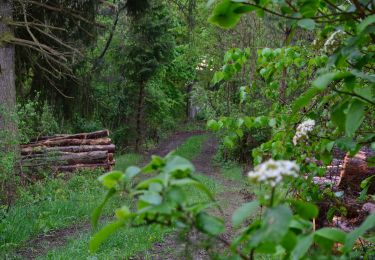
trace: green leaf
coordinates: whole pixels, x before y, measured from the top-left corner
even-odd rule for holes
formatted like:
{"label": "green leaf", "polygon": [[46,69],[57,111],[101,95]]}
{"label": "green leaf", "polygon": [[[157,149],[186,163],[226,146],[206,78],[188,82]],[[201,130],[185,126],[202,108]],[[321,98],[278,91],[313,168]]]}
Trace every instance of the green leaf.
{"label": "green leaf", "polygon": [[311,19],[301,19],[303,20],[299,20],[297,24],[298,24],[298,26],[304,29],[311,30],[313,30],[315,27],[315,21]]}
{"label": "green leaf", "polygon": [[225,146],[232,149],[233,147],[234,149],[235,144],[232,139],[231,137],[227,136],[225,136],[223,141]]}
{"label": "green leaf", "polygon": [[345,129],[346,121],[346,111],[349,105],[349,102],[345,101],[347,102],[342,102],[336,105],[333,109],[331,115],[332,122],[342,131],[346,130]]}
{"label": "green leaf", "polygon": [[370,214],[366,219],[360,226],[348,234],[347,234],[345,242],[343,249],[343,251],[348,253],[349,252],[351,251],[356,240],[361,236],[368,230],[375,228],[375,214]]}
{"label": "green leaf", "polygon": [[133,166],[131,166],[126,169],[124,177],[126,181],[130,181],[130,180],[141,172],[141,169],[139,167]]}
{"label": "green leaf", "polygon": [[289,232],[286,234],[281,242],[281,245],[288,251],[292,251],[296,245],[297,243],[297,237],[295,233],[291,231],[287,231]]}
{"label": "green leaf", "polygon": [[210,235],[218,235],[224,232],[225,228],[223,220],[219,218],[212,216],[211,216],[204,212],[202,212],[198,214],[197,219],[197,228],[202,231]]}
{"label": "green leaf", "polygon": [[200,182],[196,180],[187,178],[182,178],[184,179],[173,180],[171,181],[171,185],[174,186],[181,186],[192,185],[194,186],[205,193],[211,200],[214,200],[214,197],[206,186]]}
{"label": "green leaf", "polygon": [[358,33],[360,33],[365,30],[368,26],[375,23],[375,14],[371,15],[367,17],[359,24],[358,23],[357,29]]}
{"label": "green leaf", "polygon": [[333,241],[337,242],[344,243],[346,238],[346,233],[339,229],[333,228],[324,228],[320,229],[315,232],[315,236],[320,236]]}
{"label": "green leaf", "polygon": [[365,103],[358,99],[354,98],[348,108],[346,117],[345,126],[345,131],[347,136],[352,137],[362,123],[364,119],[365,111],[366,106]]}
{"label": "green leaf", "polygon": [[185,202],[187,198],[185,193],[180,187],[176,186],[175,186],[173,187],[172,187],[168,190],[166,195],[167,199],[174,202],[178,204],[181,204]]}
{"label": "green leaf", "polygon": [[165,171],[163,172],[170,173],[176,171],[176,170],[194,172],[195,170],[195,169],[192,163],[186,159],[180,156],[173,155],[167,158],[166,157],[167,161],[166,164],[163,170]]}
{"label": "green leaf", "polygon": [[207,127],[211,130],[216,132],[216,131],[220,130],[220,124],[215,120],[212,119],[207,122]]}
{"label": "green leaf", "polygon": [[120,228],[124,226],[126,222],[123,220],[119,220],[108,224],[104,227],[91,238],[89,244],[89,249],[91,253],[93,253],[97,251],[102,243],[112,234],[118,230]]}
{"label": "green leaf", "polygon": [[124,220],[130,217],[131,216],[131,212],[129,208],[130,207],[124,206],[120,208],[115,211],[115,214],[118,219],[122,219]]}
{"label": "green leaf", "polygon": [[147,192],[138,198],[140,199],[140,200],[148,203],[149,204],[153,205],[157,205],[161,204],[163,199],[160,195],[159,193],[153,192],[149,191],[151,192]]}
{"label": "green leaf", "polygon": [[235,211],[232,216],[232,224],[234,227],[238,227],[241,224],[252,215],[253,211],[259,206],[259,202],[257,201],[251,201],[253,202],[246,203],[242,205],[237,209]]}
{"label": "green leaf", "polygon": [[291,253],[291,257],[290,258],[294,260],[298,260],[300,259],[306,254],[313,242],[313,234],[309,234],[311,235],[306,235],[298,236],[297,239],[298,242],[294,249]]}
{"label": "green leaf", "polygon": [[112,196],[116,193],[116,189],[112,188],[107,193],[102,203],[96,208],[95,209],[92,214],[91,219],[92,224],[94,228],[96,228],[98,223],[98,220],[105,205]]}
{"label": "green leaf", "polygon": [[212,84],[216,84],[223,80],[224,78],[224,72],[220,71],[219,71],[215,73],[212,80]]}
{"label": "green leaf", "polygon": [[120,181],[124,176],[124,173],[123,173],[119,171],[113,171],[103,175],[98,178],[102,185],[108,189],[111,189],[116,187]]}
{"label": "green leaf", "polygon": [[238,3],[233,3],[232,1],[228,0],[222,0],[214,9],[212,14],[209,18],[208,21],[213,24],[217,25],[223,28],[230,28],[236,25],[240,19],[241,15],[239,13],[246,10],[238,9],[238,8],[243,6],[242,4]]}
{"label": "green leaf", "polygon": [[341,79],[351,76],[351,73],[347,72],[331,72],[320,76],[315,80],[313,81],[312,85],[318,89],[321,90],[325,90],[332,81],[340,80]]}
{"label": "green leaf", "polygon": [[319,211],[317,206],[311,203],[298,200],[297,201],[293,201],[292,203],[296,210],[298,215],[305,219],[309,220],[317,217]]}

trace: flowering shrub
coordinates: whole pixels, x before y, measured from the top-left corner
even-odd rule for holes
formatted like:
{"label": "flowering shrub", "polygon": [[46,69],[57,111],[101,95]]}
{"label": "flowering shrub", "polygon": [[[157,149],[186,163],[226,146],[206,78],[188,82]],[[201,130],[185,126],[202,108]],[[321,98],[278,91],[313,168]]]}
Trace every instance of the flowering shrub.
{"label": "flowering shrub", "polygon": [[[110,198],[120,192],[126,192],[133,201],[135,208],[128,205],[120,205],[115,211],[115,220],[105,226],[90,239],[90,251],[95,252],[106,239],[120,228],[137,227],[145,225],[152,225],[172,227],[186,235],[196,230],[203,234],[199,239],[209,252],[214,252],[219,259],[229,259],[253,259],[258,254],[267,254],[285,259],[298,259],[306,257],[312,259],[319,256],[333,257],[339,255],[346,257],[355,257],[366,252],[352,250],[358,237],[369,240],[374,239],[365,236],[366,231],[375,227],[375,214],[369,216],[359,228],[349,233],[333,228],[324,228],[316,230],[312,220],[318,216],[318,209],[314,204],[301,200],[292,199],[276,194],[276,187],[282,185],[286,181],[286,177],[297,176],[298,167],[295,162],[270,160],[260,165],[254,172],[249,174],[255,182],[261,183],[272,188],[272,193],[268,200],[256,200],[245,203],[233,212],[231,226],[236,229],[240,228],[238,233],[233,239],[227,240],[224,235],[227,226],[222,218],[212,214],[210,208],[217,207],[222,211],[207,187],[194,177],[194,166],[184,158],[170,154],[163,158],[154,156],[149,164],[141,169],[134,166],[130,167],[124,172],[110,172],[98,178],[108,192],[103,202],[93,213],[93,224],[96,228],[101,211]],[[192,202],[189,198],[192,190],[186,187],[194,187],[194,193],[201,191],[206,200]],[[254,216],[254,212],[259,212],[259,207],[263,207],[265,212]],[[152,177],[136,179],[141,174],[146,174]],[[336,251],[331,251],[337,243]]]}
{"label": "flowering shrub", "polygon": [[298,125],[297,130],[294,137],[293,138],[293,144],[296,145],[297,145],[298,140],[304,139],[308,139],[308,132],[314,131],[313,130],[315,125],[315,121],[310,119],[309,119]]}
{"label": "flowering shrub", "polygon": [[252,180],[259,183],[263,183],[273,187],[282,182],[283,179],[287,177],[298,177],[299,166],[293,161],[281,160],[276,161],[271,159],[255,167],[254,171],[250,171],[247,176]]}

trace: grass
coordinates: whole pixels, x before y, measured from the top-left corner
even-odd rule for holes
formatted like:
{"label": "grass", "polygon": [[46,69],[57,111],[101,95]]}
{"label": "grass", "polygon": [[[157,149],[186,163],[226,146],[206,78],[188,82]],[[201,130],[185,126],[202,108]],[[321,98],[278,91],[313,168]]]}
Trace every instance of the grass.
{"label": "grass", "polygon": [[189,138],[180,146],[176,149],[175,153],[189,160],[195,159],[194,158],[198,155],[199,155],[203,147],[205,142],[208,138],[208,135],[197,135]]}
{"label": "grass", "polygon": [[238,163],[232,162],[227,162],[224,164],[220,165],[220,171],[223,176],[229,180],[238,181],[240,182],[245,180],[245,178],[242,173],[242,168]]}
{"label": "grass", "polygon": [[[0,222],[0,258],[5,255],[11,254],[14,249],[22,245],[31,238],[49,231],[68,227],[78,222],[84,221],[88,221],[93,210],[102,199],[106,191],[102,187],[96,179],[101,173],[93,171],[83,171],[76,174],[66,181],[63,177],[57,178],[48,178],[36,183],[28,188],[23,188],[19,190],[20,197],[7,213],[3,212]],[[139,163],[142,157],[138,155],[131,154],[119,157],[117,167],[125,168],[130,165]],[[104,215],[111,214],[114,206],[122,199],[118,196],[104,209]]]}
{"label": "grass", "polygon": [[[171,229],[156,227],[142,227],[138,228],[129,228],[123,229],[111,236],[101,247],[97,254],[91,256],[88,251],[88,242],[92,233],[88,232],[69,238],[68,242],[63,248],[59,248],[52,250],[45,255],[40,257],[40,259],[125,259],[130,257],[140,252],[146,252],[151,249],[154,243],[162,241],[165,236],[171,231]],[[177,148],[175,152],[179,155],[191,160],[195,158],[201,151],[205,142],[209,136],[205,135],[199,135],[188,138],[181,146]],[[140,162],[140,156],[136,154],[130,154],[116,159],[116,170],[125,170],[131,164],[136,164],[134,161]],[[222,188],[214,180],[206,176],[196,174],[196,177],[208,187],[213,194],[217,192]],[[191,187],[187,187],[188,192],[192,201],[201,201],[207,199],[204,194]],[[108,208],[114,209],[122,205],[117,199],[117,205],[111,204]],[[95,201],[96,205],[99,201]],[[143,255],[144,258],[148,257]]]}

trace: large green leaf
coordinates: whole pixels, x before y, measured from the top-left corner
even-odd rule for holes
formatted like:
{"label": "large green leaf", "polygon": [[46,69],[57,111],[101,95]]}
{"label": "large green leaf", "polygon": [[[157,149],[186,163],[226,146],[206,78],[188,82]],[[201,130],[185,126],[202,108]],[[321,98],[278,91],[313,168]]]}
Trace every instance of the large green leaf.
{"label": "large green leaf", "polygon": [[209,215],[204,212],[202,212],[198,214],[197,219],[197,228],[204,232],[211,235],[218,235],[224,232],[225,230],[225,226],[223,220],[220,219],[216,217]]}
{"label": "large green leaf", "polygon": [[99,181],[103,184],[102,185],[108,189],[111,189],[116,187],[120,181],[124,176],[124,173],[119,171],[113,171],[108,173],[107,173],[99,177]]}
{"label": "large green leaf", "polygon": [[214,9],[212,14],[209,18],[208,21],[223,28],[230,28],[236,25],[240,19],[241,15],[245,10],[244,10],[237,9],[243,5],[239,3],[235,3],[229,0],[222,0]]}
{"label": "large green leaf", "polygon": [[141,169],[139,167],[133,166],[131,166],[127,168],[125,172],[125,176],[124,177],[126,181],[129,181],[141,172]]}
{"label": "large green leaf", "polygon": [[235,211],[232,216],[232,225],[235,227],[237,227],[252,215],[253,211],[259,206],[259,202],[257,201],[251,201],[253,202],[246,203],[242,205],[237,209]]}
{"label": "large green leaf", "polygon": [[304,235],[297,237],[297,240],[298,242],[294,249],[291,253],[290,259],[297,260],[301,259],[307,252],[312,244],[313,242],[313,234],[309,234],[311,235]]}
{"label": "large green leaf", "polygon": [[318,207],[315,205],[311,203],[298,200],[297,201],[293,201],[292,203],[295,208],[298,215],[307,220],[315,218],[318,216]]}
{"label": "large green leaf", "polygon": [[350,104],[348,109],[347,112],[345,124],[345,131],[347,136],[352,137],[362,123],[364,119],[366,104],[360,100],[356,98],[354,98]]}
{"label": "large green leaf", "polygon": [[312,85],[320,90],[322,90],[326,89],[331,82],[345,78],[351,76],[351,73],[347,72],[329,72],[331,73],[327,73],[320,76],[315,80],[313,81]]}
{"label": "large green leaf", "polygon": [[116,193],[116,189],[112,188],[107,193],[102,203],[93,211],[91,219],[93,227],[96,228],[98,223],[98,220],[104,207],[110,198]]}
{"label": "large green leaf", "polygon": [[375,228],[375,214],[370,214],[366,219],[360,226],[348,234],[347,234],[345,242],[343,249],[344,252],[350,252],[356,240],[361,236],[368,230]]}
{"label": "large green leaf", "polygon": [[315,21],[311,19],[301,19],[303,20],[299,20],[297,24],[298,24],[298,26],[304,29],[311,30],[313,30],[315,27]]}
{"label": "large green leaf", "polygon": [[364,30],[370,25],[375,23],[375,14],[373,14],[367,17],[359,24],[358,23],[357,29],[358,33],[360,33]]}
{"label": "large green leaf", "polygon": [[331,118],[333,123],[338,126],[341,131],[345,131],[346,113],[346,111],[349,105],[349,102],[341,102],[334,107],[331,114]]}
{"label": "large green leaf", "polygon": [[333,241],[336,242],[344,243],[346,238],[346,233],[339,229],[333,228],[324,228],[320,229],[315,232],[315,236],[320,236]]}
{"label": "large green leaf", "polygon": [[92,253],[97,251],[102,243],[112,234],[118,230],[120,228],[124,226],[126,222],[123,220],[119,220],[108,224],[104,227],[91,238],[89,244],[89,249]]}
{"label": "large green leaf", "polygon": [[174,155],[171,155],[173,156],[167,158],[167,161],[163,171],[168,173],[173,172],[177,170],[193,172],[195,171],[195,169],[192,163],[186,159],[182,157]]}

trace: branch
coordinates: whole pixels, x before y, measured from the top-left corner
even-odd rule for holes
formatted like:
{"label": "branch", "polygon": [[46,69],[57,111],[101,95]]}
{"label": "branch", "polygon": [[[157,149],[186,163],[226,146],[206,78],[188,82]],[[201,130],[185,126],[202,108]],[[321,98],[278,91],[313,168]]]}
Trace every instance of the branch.
{"label": "branch", "polygon": [[339,90],[333,87],[332,89],[334,89],[332,90],[338,93],[347,95],[352,96],[358,97],[359,98],[375,106],[375,102],[373,102],[373,101],[362,96],[352,92],[348,92]]}

